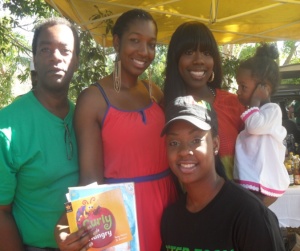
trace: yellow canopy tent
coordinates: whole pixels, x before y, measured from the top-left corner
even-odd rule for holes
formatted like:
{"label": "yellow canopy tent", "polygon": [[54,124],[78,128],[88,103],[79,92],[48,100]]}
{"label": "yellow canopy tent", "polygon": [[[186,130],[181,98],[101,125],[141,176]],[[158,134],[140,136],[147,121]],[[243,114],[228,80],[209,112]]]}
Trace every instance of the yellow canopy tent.
{"label": "yellow canopy tent", "polygon": [[103,46],[110,46],[112,41],[111,33],[107,33],[107,26],[111,25],[123,12],[133,8],[141,8],[149,11],[157,22],[159,31],[158,36],[158,43],[167,44],[174,30],[183,22],[193,20],[197,20],[206,24],[212,31],[219,45],[228,44],[270,41],[293,40],[300,40],[300,0],[191,0],[89,0],[44,0],[64,16],[69,18],[75,22],[84,30],[89,30],[96,41]]}

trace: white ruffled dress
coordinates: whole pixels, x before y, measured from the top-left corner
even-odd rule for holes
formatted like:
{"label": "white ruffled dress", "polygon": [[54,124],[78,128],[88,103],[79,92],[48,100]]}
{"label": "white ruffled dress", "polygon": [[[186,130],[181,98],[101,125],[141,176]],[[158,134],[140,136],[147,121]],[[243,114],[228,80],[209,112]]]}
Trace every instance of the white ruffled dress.
{"label": "white ruffled dress", "polygon": [[260,107],[253,107],[245,111],[241,116],[242,119],[245,123],[245,128],[238,136],[236,144],[234,172],[234,180],[247,189],[259,192],[268,196],[279,197],[285,192],[289,185],[289,176],[284,164],[285,153],[286,149],[283,143],[283,141],[287,134],[286,130],[282,125],[282,113],[280,107],[274,103],[268,103]]}

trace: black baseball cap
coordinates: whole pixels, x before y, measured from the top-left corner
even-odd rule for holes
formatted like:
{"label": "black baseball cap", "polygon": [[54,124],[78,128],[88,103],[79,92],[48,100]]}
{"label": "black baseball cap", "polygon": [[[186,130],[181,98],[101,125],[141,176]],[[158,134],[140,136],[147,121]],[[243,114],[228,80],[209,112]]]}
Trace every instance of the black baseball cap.
{"label": "black baseball cap", "polygon": [[216,114],[214,110],[208,102],[202,100],[196,102],[192,96],[181,96],[183,97],[178,97],[168,104],[165,110],[165,118],[166,122],[164,127],[161,133],[161,137],[165,134],[168,127],[173,121],[178,120],[183,120],[187,121],[191,123],[200,129],[201,129],[206,131],[212,129],[217,135],[218,131],[218,125],[217,118]]}

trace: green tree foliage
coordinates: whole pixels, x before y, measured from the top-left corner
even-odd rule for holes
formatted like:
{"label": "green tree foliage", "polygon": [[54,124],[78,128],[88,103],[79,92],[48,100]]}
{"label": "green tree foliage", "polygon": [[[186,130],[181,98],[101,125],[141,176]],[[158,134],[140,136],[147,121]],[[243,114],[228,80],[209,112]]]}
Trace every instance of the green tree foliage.
{"label": "green tree foliage", "polygon": [[239,63],[239,61],[236,57],[232,56],[225,56],[227,57],[222,57],[222,63],[223,79],[222,88],[235,92],[235,90],[232,85],[233,81],[233,80],[235,77],[237,67]]}
{"label": "green tree foliage", "polygon": [[298,55],[297,49],[300,43],[296,41],[285,41],[284,44],[282,53],[286,56],[285,63],[284,61],[283,65],[291,64],[300,63],[300,59],[299,54]]}
{"label": "green tree foliage", "polygon": [[[0,108],[8,104],[13,101],[12,89],[12,85],[17,82],[22,84],[30,78],[30,73],[29,66],[31,55],[31,50],[28,41],[14,29],[18,28],[22,30],[26,24],[21,19],[30,16],[43,17],[50,16],[52,11],[50,7],[41,1],[34,1],[28,0],[24,1],[10,0],[0,0],[0,10],[2,10],[0,14],[0,92]],[[36,19],[32,18],[33,22]]]}
{"label": "green tree foliage", "polygon": [[17,17],[18,17],[15,21],[15,23],[18,27],[20,24],[20,22],[24,17],[35,16],[38,18],[44,18],[53,16],[55,12],[50,6],[43,1],[41,0],[21,0],[23,1],[17,0],[4,0],[3,8],[5,9],[9,9],[12,14]]}
{"label": "green tree foliage", "polygon": [[168,47],[165,45],[157,45],[156,48],[156,55],[151,65],[146,72],[143,73],[140,77],[140,79],[144,79],[148,80],[149,79],[157,85],[162,89],[163,87],[165,75],[165,65],[166,61],[167,49]]}
{"label": "green tree foliage", "polygon": [[[0,80],[1,90],[0,108],[12,101],[11,86],[13,81],[13,77],[16,72],[14,70],[18,68],[22,69],[22,67],[15,67],[23,65],[23,71],[17,75],[20,82],[30,78],[29,65],[30,58],[32,57],[31,46],[21,36],[17,37],[17,33],[13,32],[13,28],[22,28],[23,19],[30,17],[33,26],[38,23],[41,19],[60,15],[42,0],[6,0],[2,3],[4,9],[9,11],[12,14],[1,19],[0,34],[0,57],[6,57],[6,61],[2,60],[0,64],[5,65],[1,68],[10,69],[12,71],[5,71],[5,77]],[[70,86],[70,90],[69,97],[75,102],[80,92],[89,85],[105,75],[106,75],[106,62],[105,53],[111,53],[112,49],[101,49],[94,41],[88,31],[83,31],[78,27],[81,43],[80,63],[78,71],[75,74]],[[107,20],[107,32],[109,32],[112,26],[112,20]],[[109,13],[105,13],[103,14],[99,12],[97,16],[91,18],[96,18],[102,15],[109,15]],[[9,53],[12,57],[7,57],[4,55]],[[24,54],[27,55],[27,59],[24,60]]]}
{"label": "green tree foliage", "polygon": [[0,108],[6,105],[11,102],[13,98],[11,93],[12,89],[12,84],[16,81],[21,83],[26,80],[29,73],[28,64],[29,66],[28,56],[30,53],[26,39],[12,30],[15,23],[12,17],[6,16],[4,15],[0,17]]}
{"label": "green tree foliage", "polygon": [[79,94],[82,90],[101,78],[106,75],[106,61],[105,50],[100,48],[93,40],[90,35],[88,31],[80,32],[81,48],[80,59],[80,63],[79,67],[72,80],[70,87],[70,91],[69,95],[72,100],[75,101]]}

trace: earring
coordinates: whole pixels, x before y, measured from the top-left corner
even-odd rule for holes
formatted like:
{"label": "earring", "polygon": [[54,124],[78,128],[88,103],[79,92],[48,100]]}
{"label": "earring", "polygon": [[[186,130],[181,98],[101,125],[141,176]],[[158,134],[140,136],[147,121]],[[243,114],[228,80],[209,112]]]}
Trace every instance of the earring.
{"label": "earring", "polygon": [[119,55],[117,52],[114,64],[113,79],[114,84],[114,88],[117,93],[119,93],[121,88],[121,60],[119,59]]}
{"label": "earring", "polygon": [[214,154],[217,155],[218,154],[218,150],[216,149],[215,148]]}
{"label": "earring", "polygon": [[148,81],[149,91],[150,99],[154,98],[152,94],[152,69],[150,66],[148,69]]}
{"label": "earring", "polygon": [[209,83],[213,82],[214,78],[214,72],[212,70],[212,74],[209,80],[208,81]]}

